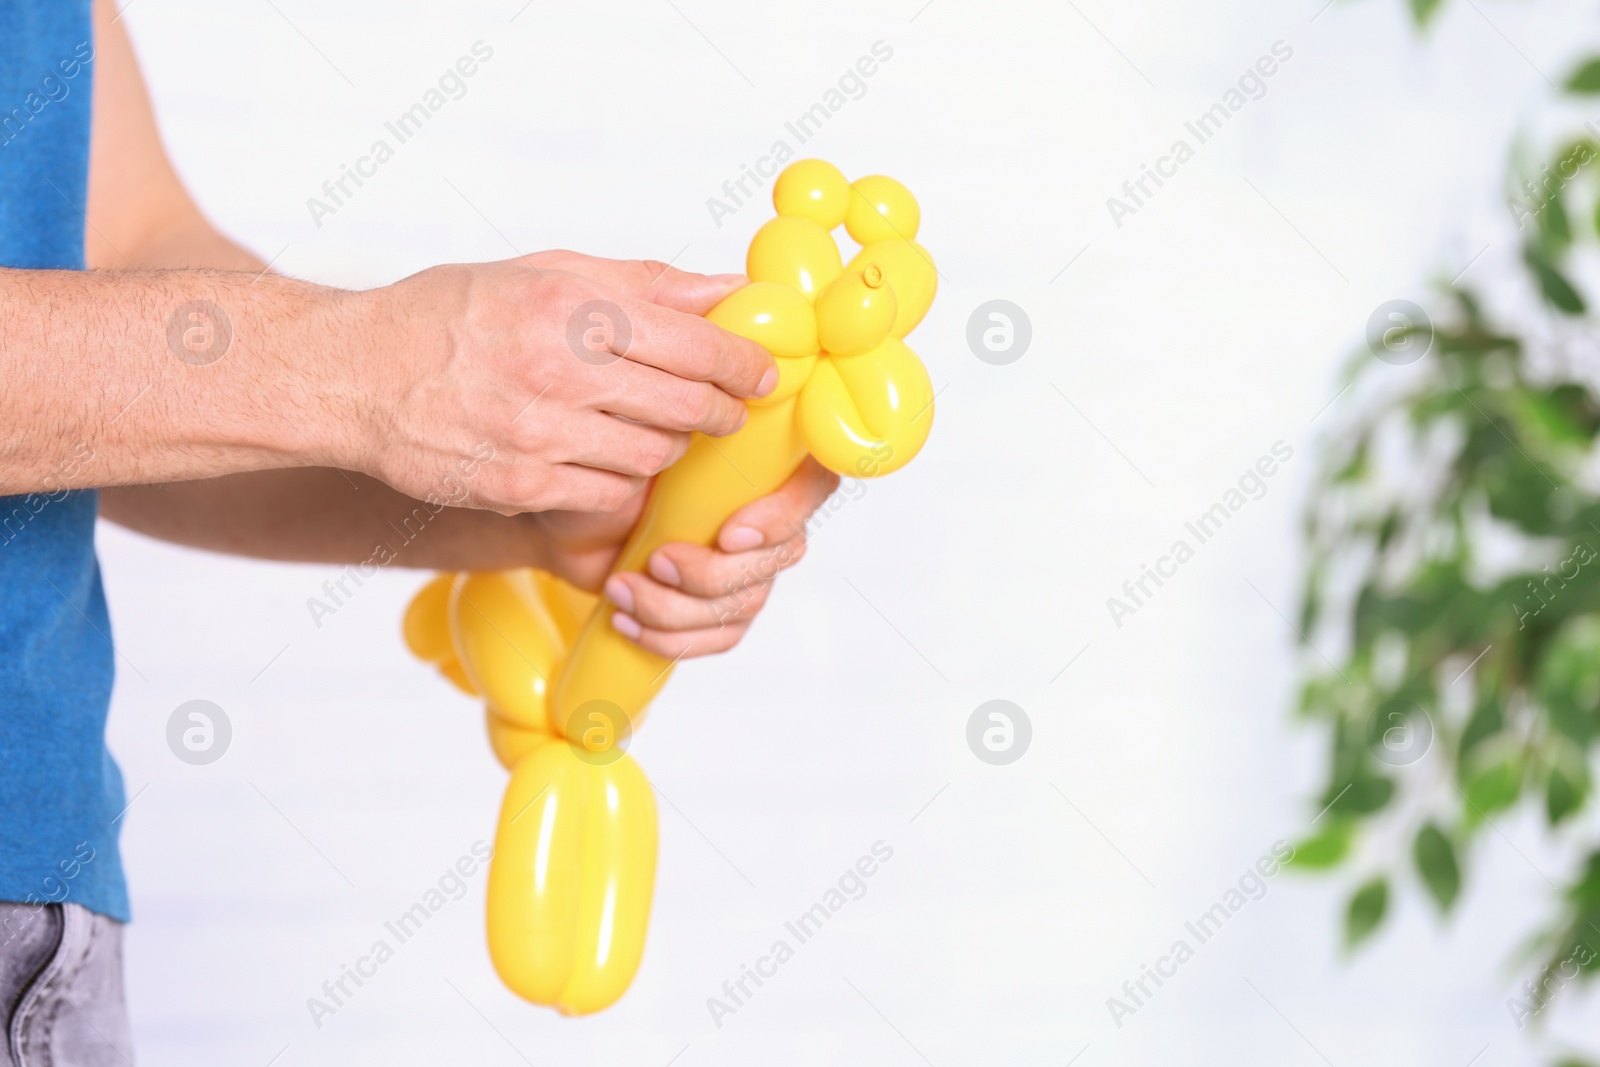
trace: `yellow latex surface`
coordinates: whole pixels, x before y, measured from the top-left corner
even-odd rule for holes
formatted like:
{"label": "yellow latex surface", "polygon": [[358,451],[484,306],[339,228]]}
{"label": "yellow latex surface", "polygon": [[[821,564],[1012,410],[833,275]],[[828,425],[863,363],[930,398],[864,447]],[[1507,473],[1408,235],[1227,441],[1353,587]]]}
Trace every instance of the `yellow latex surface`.
{"label": "yellow latex surface", "polygon": [[821,160],[808,159],[797,161],[784,169],[775,182],[773,197],[777,215],[805,217],[817,223],[828,232],[844,223],[853,192],[850,184],[838,167]]}
{"label": "yellow latex surface", "polygon": [[656,861],[657,817],[652,789],[635,762],[624,753],[608,765],[585,762],[562,740],[547,738],[531,747],[518,761],[504,797],[488,883],[487,926],[491,958],[503,982],[522,997],[572,1015],[588,1014],[615,1002],[631,982],[642,956],[651,902]]}
{"label": "yellow latex surface", "polygon": [[850,236],[862,245],[896,237],[914,241],[920,226],[920,209],[918,203],[906,187],[894,179],[881,175],[871,175],[852,183],[853,194],[848,205],[845,226]]}
{"label": "yellow latex surface", "polygon": [[548,691],[565,646],[548,609],[535,590],[530,570],[502,572],[464,573],[456,577],[448,607],[450,630],[459,659],[474,688],[500,716],[524,728],[543,729],[547,724]]}
{"label": "yellow latex surface", "polygon": [[796,216],[779,216],[766,223],[753,238],[747,256],[746,273],[752,282],[769,282],[787,285],[812,300],[842,273],[843,269],[839,250],[829,231],[810,219]]}
{"label": "yellow latex surface", "polygon": [[914,241],[896,237],[865,245],[844,269],[850,272],[860,271],[870,264],[877,264],[888,279],[897,301],[897,316],[889,335],[903,339],[922,319],[931,305],[937,289],[937,276],[932,259],[922,247]]}
{"label": "yellow latex surface", "polygon": [[[735,434],[715,440],[696,434],[683,458],[658,477],[644,514],[614,568],[620,571],[641,571],[654,550],[671,541],[712,545],[722,525],[735,510],[774,491],[786,481],[807,453],[794,416],[794,398],[776,405],[752,407],[746,424]],[[649,703],[669,678],[674,664],[623,637],[610,623],[613,606],[603,599],[578,637],[556,685],[551,711],[553,732],[568,734],[570,715],[591,700],[607,700],[621,709],[636,730],[643,723]]]}
{"label": "yellow latex surface", "polygon": [[445,677],[468,695],[479,695],[457,657],[449,624],[448,606],[454,579],[454,575],[442,574],[435,577],[416,594],[408,607],[403,620],[403,636],[409,648],[415,656],[436,666]]}
{"label": "yellow latex surface", "polygon": [[[575,1015],[601,1010],[625,993],[642,957],[657,857],[656,814],[651,786],[623,748],[675,666],[621,636],[610,623],[616,607],[540,571],[440,575],[422,588],[406,613],[403,630],[410,650],[486,703],[485,720],[492,750],[512,775],[504,800],[489,881],[487,928],[491,958],[507,986],[529,1001]],[[746,262],[751,282],[707,313],[709,321],[767,347],[779,365],[779,388],[751,406],[739,432],[716,440],[695,434],[684,457],[657,478],[644,511],[613,570],[642,572],[654,550],[671,541],[711,546],[732,512],[782,486],[807,455],[849,478],[875,477],[896,470],[916,456],[932,429],[934,389],[922,363],[903,340],[928,310],[938,285],[933,260],[916,241],[921,209],[904,185],[879,175],[849,183],[831,163],[804,159],[788,166],[773,186],[778,215],[754,235]],[[864,247],[845,265],[830,232],[842,224]]]}
{"label": "yellow latex surface", "polygon": [[863,269],[840,275],[816,299],[818,341],[822,348],[835,357],[856,355],[868,351],[889,335],[896,319],[897,303],[893,287],[886,284],[884,271],[877,263],[868,263]]}

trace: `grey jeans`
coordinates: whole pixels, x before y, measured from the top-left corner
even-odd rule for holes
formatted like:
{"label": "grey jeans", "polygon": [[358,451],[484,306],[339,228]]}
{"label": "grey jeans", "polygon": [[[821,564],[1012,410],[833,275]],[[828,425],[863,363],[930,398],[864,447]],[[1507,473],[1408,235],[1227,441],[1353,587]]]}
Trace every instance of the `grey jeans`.
{"label": "grey jeans", "polygon": [[0,1022],[4,1022],[4,1042],[0,1046],[0,1067],[131,1067],[133,1059],[123,988],[122,965],[122,924],[72,903],[28,904],[0,902]]}

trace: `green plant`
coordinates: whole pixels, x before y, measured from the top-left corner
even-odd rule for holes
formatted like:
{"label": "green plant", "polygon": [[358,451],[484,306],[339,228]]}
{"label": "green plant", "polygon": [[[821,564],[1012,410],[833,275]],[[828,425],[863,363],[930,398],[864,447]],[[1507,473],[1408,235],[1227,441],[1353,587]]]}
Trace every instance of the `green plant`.
{"label": "green plant", "polygon": [[[1299,631],[1315,665],[1303,682],[1299,711],[1329,728],[1328,774],[1313,835],[1299,845],[1294,863],[1303,869],[1358,872],[1345,914],[1345,941],[1354,948],[1381,928],[1399,880],[1412,878],[1441,914],[1451,911],[1470,875],[1474,841],[1516,806],[1535,802],[1564,854],[1563,870],[1541,871],[1556,886],[1545,918],[1529,922],[1543,967],[1540,980],[1511,999],[1518,1025],[1536,1017],[1560,988],[1600,974],[1600,838],[1592,819],[1595,753],[1600,739],[1600,378],[1549,340],[1594,325],[1571,265],[1600,230],[1600,144],[1583,134],[1560,145],[1543,168],[1514,168],[1508,203],[1523,242],[1520,259],[1537,306],[1516,323],[1496,322],[1470,287],[1445,285],[1432,315],[1394,318],[1379,348],[1361,351],[1345,373],[1356,399],[1339,410],[1347,423],[1326,442],[1305,525],[1306,571]],[[1579,64],[1563,88],[1568,94],[1600,95],[1600,57]],[[1409,0],[1419,26],[1437,13],[1439,0]],[[1426,351],[1415,367],[1391,366]]]}

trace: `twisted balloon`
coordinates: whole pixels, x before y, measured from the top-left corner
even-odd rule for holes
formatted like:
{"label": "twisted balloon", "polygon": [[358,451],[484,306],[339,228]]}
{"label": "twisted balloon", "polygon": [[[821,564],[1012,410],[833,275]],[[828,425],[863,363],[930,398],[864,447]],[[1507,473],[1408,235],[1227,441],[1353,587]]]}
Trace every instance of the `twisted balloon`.
{"label": "twisted balloon", "polygon": [[[513,774],[504,799],[489,880],[487,920],[490,953],[500,976],[519,996],[573,1015],[606,1008],[626,991],[641,960],[653,889],[657,828],[653,790],[624,748],[675,665],[621,636],[610,624],[615,605],[535,570],[439,575],[416,594],[403,625],[409,647],[467,692],[484,697],[492,750]],[[778,389],[752,404],[745,426],[718,440],[695,434],[684,457],[657,478],[646,507],[613,569],[639,572],[658,546],[679,540],[710,546],[730,514],[781,487],[808,454],[841,476],[876,477],[900,468],[917,454],[931,431],[934,395],[926,369],[902,339],[922,320],[936,292],[937,274],[929,254],[916,241],[921,209],[903,184],[874,175],[850,184],[836,167],[819,160],[800,160],[785,168],[773,187],[777,216],[756,231],[747,255],[748,284],[710,310],[708,320],[769,349],[780,368]],[[842,224],[861,249],[845,264],[831,232]]]}

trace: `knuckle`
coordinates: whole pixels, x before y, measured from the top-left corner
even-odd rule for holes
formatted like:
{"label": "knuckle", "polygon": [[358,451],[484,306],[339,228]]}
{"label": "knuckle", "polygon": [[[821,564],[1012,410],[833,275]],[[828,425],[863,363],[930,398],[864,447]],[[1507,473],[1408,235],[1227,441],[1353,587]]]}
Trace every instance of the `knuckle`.
{"label": "knuckle", "polygon": [[739,644],[748,626],[743,621],[718,628],[712,635],[704,641],[703,651],[714,653],[727,652]]}
{"label": "knuckle", "polygon": [[712,602],[717,623],[723,624],[743,616],[747,613],[759,610],[766,598],[765,583],[746,572],[724,582],[722,595]]}
{"label": "knuckle", "polygon": [[684,542],[675,544],[662,550],[662,556],[670,561],[680,574],[685,587],[704,585],[709,577],[712,567],[713,550],[697,544]]}
{"label": "knuckle", "polygon": [[577,253],[564,249],[552,249],[533,253],[521,257],[521,262],[538,270],[566,270]]}
{"label": "knuckle", "polygon": [[662,469],[673,465],[686,454],[690,443],[689,433],[677,431],[671,431],[668,436],[669,444],[669,451],[668,458]]}
{"label": "knuckle", "polygon": [[719,433],[728,433],[737,416],[734,410],[734,403],[713,386],[705,386],[698,392],[696,416],[697,424]]}
{"label": "knuckle", "polygon": [[682,653],[682,643],[680,639],[670,638],[655,630],[645,629],[637,640],[638,644],[648,651],[664,658],[677,659]]}
{"label": "knuckle", "polygon": [[682,420],[685,429],[705,429],[710,426],[715,412],[715,397],[712,388],[700,383],[685,382],[675,388],[676,395],[671,401],[673,408]]}
{"label": "knuckle", "polygon": [[716,355],[717,345],[714,337],[707,337],[706,330],[716,328],[687,316],[678,316],[670,330],[670,344],[676,355],[677,368],[675,374],[698,381],[710,380],[715,370],[717,359]]}
{"label": "knuckle", "polygon": [[724,377],[742,392],[752,392],[767,370],[775,366],[774,358],[757,343],[735,335],[725,334],[719,352]]}
{"label": "knuckle", "polygon": [[658,474],[674,461],[675,442],[672,437],[663,432],[649,435],[640,445],[640,459],[643,473],[650,475]]}
{"label": "knuckle", "polygon": [[548,442],[549,432],[543,421],[537,418],[514,419],[508,426],[506,432],[506,444],[511,452],[521,454],[538,453]]}
{"label": "knuckle", "polygon": [[779,546],[774,554],[778,569],[787,569],[797,564],[804,559],[808,549],[808,539],[802,534]]}
{"label": "knuckle", "polygon": [[587,298],[591,290],[591,286],[586,279],[574,274],[560,270],[544,271],[539,283],[543,291],[542,295],[563,321],[567,315]]}
{"label": "knuckle", "polygon": [[763,608],[770,594],[771,588],[770,579],[756,583],[749,588],[743,610],[748,613],[758,612]]}
{"label": "knuckle", "polygon": [[645,286],[651,286],[657,283],[673,269],[669,264],[653,259],[632,261],[632,268],[637,275],[641,284]]}
{"label": "knuckle", "polygon": [[628,476],[620,476],[609,480],[597,491],[598,510],[609,512],[616,511],[630,499],[643,484],[643,478]]}
{"label": "knuckle", "polygon": [[704,417],[705,432],[714,436],[725,436],[735,432],[744,424],[745,408],[743,403],[718,391],[710,391],[707,400],[708,409]]}
{"label": "knuckle", "polygon": [[550,486],[547,478],[541,470],[527,468],[509,470],[504,476],[504,499],[516,506],[515,510],[532,510],[547,500],[550,494]]}

